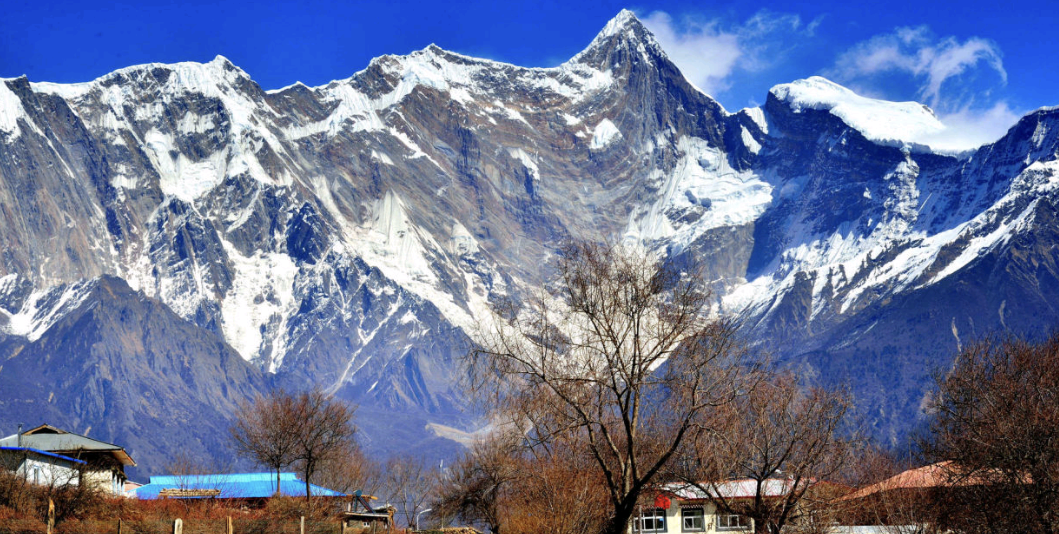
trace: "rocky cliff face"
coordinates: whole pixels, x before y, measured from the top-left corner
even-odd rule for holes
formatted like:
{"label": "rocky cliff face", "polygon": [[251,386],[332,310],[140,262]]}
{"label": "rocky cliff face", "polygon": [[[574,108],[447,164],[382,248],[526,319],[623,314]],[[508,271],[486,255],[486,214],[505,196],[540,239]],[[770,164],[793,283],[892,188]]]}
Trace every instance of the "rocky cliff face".
{"label": "rocky cliff face", "polygon": [[[293,389],[315,383],[359,405],[364,440],[375,450],[435,450],[479,424],[463,407],[458,360],[469,344],[468,332],[498,297],[515,297],[540,282],[557,243],[564,238],[624,240],[705,266],[721,312],[740,314],[750,336],[782,360],[832,381],[852,376],[881,432],[897,435],[915,413],[931,366],[944,364],[961,341],[996,327],[1034,330],[1055,323],[1055,303],[1056,110],[1027,115],[1002,141],[956,156],[901,139],[902,130],[935,128],[936,118],[921,106],[870,101],[817,77],[773,88],[764,107],[731,113],[689,84],[631,12],[622,12],[584,51],[557,68],[530,69],[462,56],[432,46],[405,56],[382,56],[354,76],[315,89],[299,85],[266,92],[229,61],[129,67],[82,85],[33,84],[24,78],[0,80],[0,327],[11,361],[0,368],[0,380],[47,375],[44,388],[61,379],[46,363],[51,358],[82,360],[104,348],[117,364],[143,370],[145,353],[122,340],[157,334],[143,315],[159,306],[171,312],[163,350],[216,339],[216,348],[186,349],[189,364],[203,374],[195,389],[176,367],[128,374],[126,390],[174,392],[204,410],[203,425],[222,430],[206,449],[216,450],[236,401],[277,384]],[[48,417],[78,429],[115,425],[106,437],[120,441],[155,430],[144,408],[103,399],[93,379],[73,373],[60,391],[6,387],[2,401],[23,403],[6,419]],[[122,309],[122,331],[91,345],[63,346],[96,331]],[[83,288],[107,287],[150,307],[128,307],[82,296]],[[88,302],[96,302],[88,330],[64,328]],[[153,458],[169,445],[146,439],[134,451]]]}

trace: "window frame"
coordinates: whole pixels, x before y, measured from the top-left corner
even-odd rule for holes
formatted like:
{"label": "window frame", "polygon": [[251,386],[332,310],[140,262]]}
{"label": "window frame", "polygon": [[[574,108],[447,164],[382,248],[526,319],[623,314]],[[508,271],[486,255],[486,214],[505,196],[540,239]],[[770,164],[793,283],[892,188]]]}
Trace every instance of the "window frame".
{"label": "window frame", "polygon": [[[718,514],[716,517],[716,530],[728,532],[737,531],[746,531],[751,529],[750,519],[744,515],[738,514]],[[727,525],[721,526],[722,518],[725,520],[725,523],[730,523],[731,518],[737,518],[739,525],[733,526]]]}
{"label": "window frame", "polygon": [[[644,510],[637,514],[635,522],[633,526],[633,532],[640,534],[657,534],[667,532],[666,517],[666,510],[662,508],[652,508]],[[647,520],[651,520],[654,528],[648,529],[644,528]]]}
{"label": "window frame", "polygon": [[[706,532],[706,525],[705,510],[703,506],[690,506],[688,507],[681,507],[680,513],[681,517],[681,532]],[[687,522],[690,519],[698,519],[699,523],[699,527],[688,527]],[[697,512],[697,515],[684,516],[686,511],[693,511]]]}

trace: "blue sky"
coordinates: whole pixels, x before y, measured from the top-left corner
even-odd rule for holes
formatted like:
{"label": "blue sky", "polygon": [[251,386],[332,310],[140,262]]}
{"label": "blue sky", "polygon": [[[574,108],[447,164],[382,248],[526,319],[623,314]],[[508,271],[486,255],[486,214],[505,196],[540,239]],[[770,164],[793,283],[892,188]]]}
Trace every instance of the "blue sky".
{"label": "blue sky", "polygon": [[619,9],[630,8],[649,26],[688,78],[731,110],[763,102],[770,86],[813,75],[823,75],[866,95],[893,100],[914,100],[930,104],[947,123],[1000,133],[1023,113],[1042,106],[1059,104],[1059,10],[1052,1],[1018,1],[790,0],[782,2],[711,1],[603,2],[548,1],[394,2],[385,3],[268,1],[244,2],[185,0],[161,2],[8,2],[0,19],[0,78],[26,74],[32,81],[85,82],[120,67],[149,62],[208,61],[220,53],[239,65],[267,90],[300,81],[315,86],[362,70],[372,57],[389,53],[404,54],[432,43],[453,51],[528,66],[555,66],[581,50]]}

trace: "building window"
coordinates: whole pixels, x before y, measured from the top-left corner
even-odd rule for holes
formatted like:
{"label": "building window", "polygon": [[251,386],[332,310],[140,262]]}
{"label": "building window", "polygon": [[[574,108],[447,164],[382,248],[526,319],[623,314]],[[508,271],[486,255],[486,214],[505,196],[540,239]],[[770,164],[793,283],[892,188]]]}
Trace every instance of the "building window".
{"label": "building window", "polygon": [[682,532],[701,532],[705,530],[704,512],[702,507],[696,507],[692,508],[681,508],[682,526]]}
{"label": "building window", "polygon": [[633,527],[633,531],[639,533],[658,533],[666,531],[665,520],[665,510],[660,508],[655,508],[642,511],[640,515],[635,521]]}
{"label": "building window", "polygon": [[717,530],[724,530],[728,531],[735,530],[748,530],[750,527],[749,519],[745,516],[733,514],[723,514],[717,516]]}

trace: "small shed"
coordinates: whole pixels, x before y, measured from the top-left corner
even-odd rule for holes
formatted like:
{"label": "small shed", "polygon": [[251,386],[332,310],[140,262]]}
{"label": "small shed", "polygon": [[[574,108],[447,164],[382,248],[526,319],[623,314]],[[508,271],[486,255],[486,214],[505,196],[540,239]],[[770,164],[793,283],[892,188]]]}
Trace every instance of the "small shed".
{"label": "small shed", "polygon": [[358,490],[348,504],[346,510],[341,513],[343,534],[363,533],[369,534],[393,533],[395,508],[391,505],[373,507],[370,501],[375,500],[374,496],[362,495]]}

